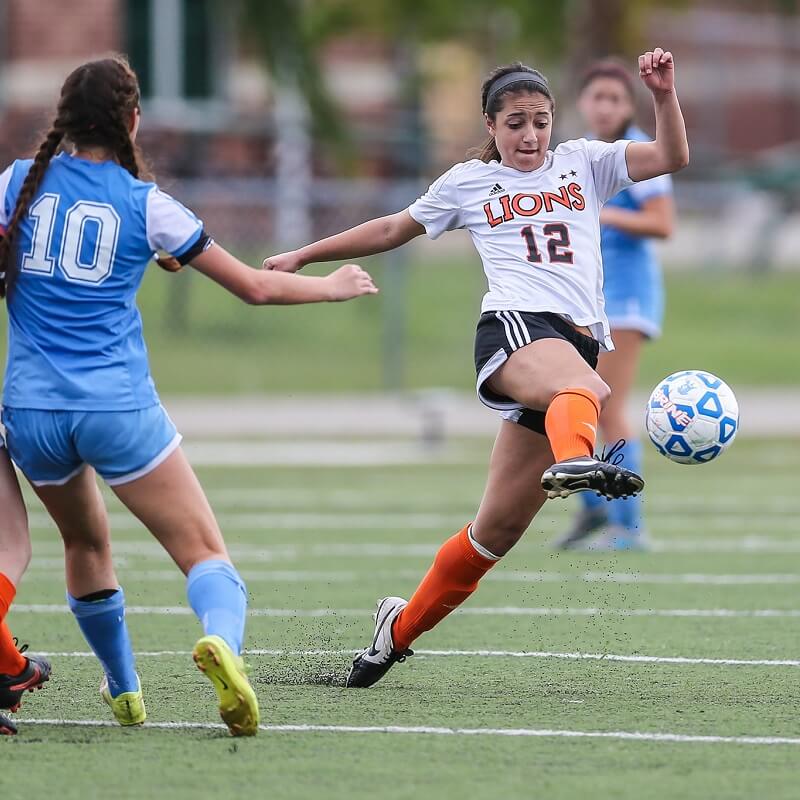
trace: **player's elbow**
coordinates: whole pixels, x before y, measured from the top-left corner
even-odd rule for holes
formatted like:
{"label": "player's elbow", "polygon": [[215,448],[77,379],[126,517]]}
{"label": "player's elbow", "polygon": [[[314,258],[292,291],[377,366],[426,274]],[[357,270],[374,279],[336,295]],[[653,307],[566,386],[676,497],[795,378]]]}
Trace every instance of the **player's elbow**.
{"label": "player's elbow", "polygon": [[240,298],[248,305],[257,306],[272,304],[277,302],[276,293],[268,279],[269,273],[260,272],[255,274],[254,279],[247,283],[239,294]]}
{"label": "player's elbow", "polygon": [[674,173],[686,168],[689,164],[690,158],[688,146],[681,149],[679,152],[675,153],[671,161],[671,167],[670,172]]}

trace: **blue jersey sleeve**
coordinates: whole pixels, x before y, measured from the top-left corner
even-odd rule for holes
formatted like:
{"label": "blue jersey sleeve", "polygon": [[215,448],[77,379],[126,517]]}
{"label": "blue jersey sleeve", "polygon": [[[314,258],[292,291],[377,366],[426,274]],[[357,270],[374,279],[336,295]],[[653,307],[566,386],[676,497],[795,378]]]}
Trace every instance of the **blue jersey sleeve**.
{"label": "blue jersey sleeve", "polygon": [[672,180],[670,175],[662,175],[633,184],[628,190],[631,195],[638,204],[641,204],[648,200],[659,196],[672,194]]}

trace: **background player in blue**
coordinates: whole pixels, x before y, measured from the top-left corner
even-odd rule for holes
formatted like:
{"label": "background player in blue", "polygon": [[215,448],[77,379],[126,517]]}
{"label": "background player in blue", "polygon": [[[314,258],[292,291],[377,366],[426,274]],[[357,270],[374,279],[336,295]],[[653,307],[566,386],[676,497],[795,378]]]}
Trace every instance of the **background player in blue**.
{"label": "background player in blue", "polygon": [[[627,444],[622,451],[625,467],[641,474],[642,451],[636,426],[632,426],[627,417],[628,399],[635,379],[644,340],[660,336],[664,301],[661,269],[651,239],[668,237],[674,227],[674,208],[670,175],[663,175],[631,185],[607,202],[600,214],[606,312],[616,350],[600,354],[598,372],[612,389],[611,398],[603,408],[599,421],[601,434],[607,443],[625,439]],[[621,138],[649,142],[649,137],[634,124],[635,105],[634,80],[624,65],[611,58],[594,63],[583,75],[579,100],[579,109],[593,138],[610,142]],[[597,549],[627,549],[644,547],[646,542],[642,519],[641,496],[608,502],[586,491],[580,495],[581,507],[573,527],[557,544],[566,548],[580,546],[595,532],[603,531],[602,535],[591,541],[590,546]]]}
{"label": "background player in blue", "polygon": [[284,304],[340,300],[377,292],[367,272],[350,264],[321,279],[251,269],[214,243],[191,212],[139,175],[143,172],[134,143],[140,120],[138,81],[123,58],[111,58],[84,64],[68,76],[62,88],[56,118],[33,160],[16,161],[0,175],[0,225],[7,229],[0,250],[9,322],[9,352],[4,384],[3,415],[9,452],[55,521],[64,541],[69,605],[105,672],[100,692],[122,725],[143,723],[146,712],[124,616],[124,597],[112,566],[107,513],[96,483],[95,470],[161,543],[187,577],[187,596],[206,633],[193,648],[196,665],[209,676],[218,694],[221,715],[234,735],[253,735],[257,730],[260,712],[241,659],[247,600],[246,588],[230,559],[217,522],[199,483],[180,448],[181,437],[160,403],[150,374],[135,295],[154,251],[170,253],[158,263],[171,270],[188,263],[249,304]]}

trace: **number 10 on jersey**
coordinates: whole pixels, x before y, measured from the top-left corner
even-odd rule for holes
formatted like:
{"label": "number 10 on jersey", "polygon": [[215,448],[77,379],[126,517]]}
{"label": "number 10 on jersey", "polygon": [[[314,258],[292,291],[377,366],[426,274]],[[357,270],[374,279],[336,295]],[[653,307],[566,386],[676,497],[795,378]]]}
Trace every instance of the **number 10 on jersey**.
{"label": "number 10 on jersey", "polygon": [[[545,224],[542,229],[547,241],[548,262],[552,264],[573,264],[573,252],[569,249],[570,245],[569,229],[565,223],[556,222]],[[542,255],[538,248],[533,226],[529,225],[521,229],[520,234],[527,244],[527,260],[531,263],[542,263]]]}

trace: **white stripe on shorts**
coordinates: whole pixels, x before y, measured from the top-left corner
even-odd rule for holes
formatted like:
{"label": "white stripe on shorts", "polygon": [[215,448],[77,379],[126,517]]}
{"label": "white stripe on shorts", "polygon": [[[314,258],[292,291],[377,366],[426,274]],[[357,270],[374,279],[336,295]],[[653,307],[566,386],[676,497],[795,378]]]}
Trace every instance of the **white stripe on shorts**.
{"label": "white stripe on shorts", "polygon": [[515,339],[508,321],[503,315],[503,312],[497,311],[495,314],[497,319],[500,320],[504,327],[506,332],[507,339],[512,351],[515,351],[520,346]]}
{"label": "white stripe on shorts", "polygon": [[531,340],[529,332],[519,312],[517,311],[510,311],[510,315],[517,320],[520,329],[524,340],[525,344],[530,344]]}

